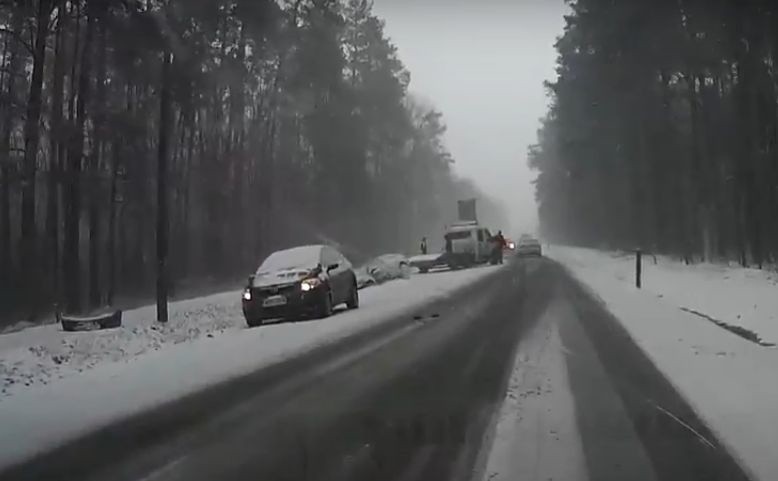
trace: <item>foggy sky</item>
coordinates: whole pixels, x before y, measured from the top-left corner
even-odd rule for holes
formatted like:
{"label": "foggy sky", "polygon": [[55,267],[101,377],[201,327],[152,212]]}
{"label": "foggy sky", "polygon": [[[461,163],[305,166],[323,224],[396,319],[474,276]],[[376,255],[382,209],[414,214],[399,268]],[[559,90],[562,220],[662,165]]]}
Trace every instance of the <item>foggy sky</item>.
{"label": "foggy sky", "polygon": [[374,12],[386,21],[386,32],[398,49],[400,58],[411,73],[411,92],[430,102],[443,113],[448,128],[446,143],[456,161],[455,170],[463,176],[471,178],[482,188],[504,203],[511,218],[510,233],[535,232],[537,219],[532,182],[536,174],[527,169],[526,148],[535,142],[539,119],[545,115],[548,102],[543,85],[543,80],[554,80],[556,55],[553,45],[556,37],[562,33],[566,8],[562,0],[374,0]]}

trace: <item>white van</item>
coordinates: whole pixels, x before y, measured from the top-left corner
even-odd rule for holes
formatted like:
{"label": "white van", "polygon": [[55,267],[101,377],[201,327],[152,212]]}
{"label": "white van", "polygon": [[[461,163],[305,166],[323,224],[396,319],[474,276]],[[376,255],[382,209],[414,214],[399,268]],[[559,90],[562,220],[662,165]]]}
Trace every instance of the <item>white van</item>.
{"label": "white van", "polygon": [[488,229],[479,226],[477,222],[460,222],[455,223],[448,227],[445,235],[447,264],[452,268],[467,267],[476,264],[488,262],[492,253],[493,245],[491,240],[492,236]]}

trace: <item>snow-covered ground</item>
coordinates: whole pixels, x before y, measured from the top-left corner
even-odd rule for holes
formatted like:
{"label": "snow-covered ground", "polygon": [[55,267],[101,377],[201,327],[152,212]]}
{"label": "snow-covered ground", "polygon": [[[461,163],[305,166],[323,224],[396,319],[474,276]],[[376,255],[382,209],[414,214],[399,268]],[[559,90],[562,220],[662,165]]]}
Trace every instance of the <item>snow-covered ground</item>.
{"label": "snow-covered ground", "polygon": [[7,397],[34,387],[48,384],[79,374],[106,363],[130,360],[172,346],[205,337],[216,335],[241,326],[240,293],[228,292],[169,304],[170,321],[166,326],[155,323],[155,306],[148,306],[123,312],[123,326],[118,329],[72,333],[64,332],[58,324],[50,324],[34,327],[0,336],[0,403]]}
{"label": "snow-covered ground", "polygon": [[[680,261],[657,255],[655,265],[653,256],[644,256],[642,266],[642,289],[680,307],[702,314],[731,326],[741,327],[756,334],[765,343],[778,343],[778,272],[707,263],[686,266]],[[628,285],[635,285],[635,257],[631,254],[598,251],[590,249],[556,246],[551,246],[548,255],[561,261],[570,266],[592,267]]]}
{"label": "snow-covered ground", "polygon": [[771,481],[778,479],[778,448],[778,385],[775,381],[778,368],[778,349],[763,346],[745,339],[701,317],[682,310],[690,308],[726,322],[754,329],[767,340],[778,341],[775,317],[778,306],[778,291],[770,274],[752,270],[712,265],[684,266],[662,258],[655,267],[649,257],[645,264],[644,290],[637,290],[633,285],[632,258],[590,250],[553,246],[546,253],[568,267],[570,271],[604,301],[608,308],[623,324],[630,334],[731,451],[758,480]]}
{"label": "snow-covered ground", "polygon": [[217,382],[244,374],[368,328],[494,272],[495,266],[467,270],[420,275],[360,291],[361,308],[355,311],[343,311],[326,320],[268,325],[253,329],[246,329],[240,306],[240,292],[229,292],[170,304],[170,324],[157,326],[153,306],[124,312],[124,326],[114,330],[66,333],[57,325],[46,325],[0,336],[0,379],[2,386],[0,397],[0,467],[13,463],[107,423],[203,388]]}

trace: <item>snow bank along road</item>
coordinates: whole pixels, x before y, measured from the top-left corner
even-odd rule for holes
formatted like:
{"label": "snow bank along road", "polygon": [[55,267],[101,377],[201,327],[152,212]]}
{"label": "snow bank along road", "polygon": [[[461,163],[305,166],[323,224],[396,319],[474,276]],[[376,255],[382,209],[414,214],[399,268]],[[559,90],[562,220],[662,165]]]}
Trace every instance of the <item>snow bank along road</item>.
{"label": "snow bank along road", "polygon": [[[658,255],[654,257],[647,255],[643,257],[642,274],[642,290],[689,312],[727,326],[744,330],[768,345],[778,343],[778,278],[775,271],[768,269],[743,268],[738,265],[703,263],[684,265],[680,260]],[[596,270],[600,277],[606,275],[623,284],[621,290],[634,286],[635,266],[635,253],[601,251],[590,249],[554,245],[547,251],[548,255],[568,267],[580,278],[589,284],[590,276],[585,272]]]}
{"label": "snow bank along road", "polygon": [[[556,263],[543,259],[518,260],[460,290],[337,341],[118,422],[0,473],[0,479],[157,480],[261,479],[266,480],[363,480],[540,479],[641,480],[742,480],[748,478],[714,436],[608,312]],[[507,389],[514,402],[503,403]]]}

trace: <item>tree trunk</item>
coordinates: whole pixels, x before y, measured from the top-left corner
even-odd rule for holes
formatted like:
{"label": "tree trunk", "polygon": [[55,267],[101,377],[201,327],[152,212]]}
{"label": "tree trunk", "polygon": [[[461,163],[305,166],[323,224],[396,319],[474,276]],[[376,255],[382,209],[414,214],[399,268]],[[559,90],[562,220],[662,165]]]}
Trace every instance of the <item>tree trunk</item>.
{"label": "tree trunk", "polygon": [[66,278],[66,300],[68,309],[74,312],[80,311],[81,306],[81,280],[79,251],[80,247],[80,225],[81,203],[80,180],[84,147],[84,133],[86,122],[86,106],[89,100],[90,89],[91,59],[90,53],[94,29],[94,21],[90,18],[88,22],[84,42],[80,73],[78,84],[78,95],[76,103],[76,128],[69,143],[68,160],[68,174],[67,205],[65,223],[64,269]]}
{"label": "tree trunk", "polygon": [[116,289],[116,241],[118,198],[117,200],[118,188],[118,177],[120,169],[121,149],[120,141],[117,137],[113,144],[113,161],[111,169],[111,178],[109,206],[108,241],[108,254],[107,258],[108,264],[108,279],[107,302],[109,306],[113,305]]}
{"label": "tree trunk", "polygon": [[739,263],[743,268],[748,267],[748,263],[745,234],[745,206],[744,195],[741,193],[737,193],[737,203],[736,234],[736,239]]}
{"label": "tree trunk", "polygon": [[194,141],[195,133],[193,108],[190,104],[185,107],[181,116],[180,129],[180,164],[178,169],[180,177],[177,186],[177,194],[176,201],[177,209],[174,240],[177,246],[175,260],[174,276],[178,279],[182,279],[188,277],[190,264],[189,257],[190,248],[189,225],[189,200],[190,182],[193,165],[192,161],[194,150]]}
{"label": "tree trunk", "polygon": [[22,188],[21,227],[22,277],[25,306],[31,318],[35,317],[36,301],[36,285],[40,267],[36,260],[37,244],[35,213],[35,200],[37,164],[37,155],[39,146],[40,132],[39,124],[41,111],[43,78],[48,30],[48,24],[51,12],[51,0],[39,0],[38,7],[33,62],[33,67],[24,128],[25,146]]}
{"label": "tree trunk", "polygon": [[168,238],[167,166],[170,114],[170,85],[171,55],[169,51],[165,50],[164,54],[160,103],[158,150],[157,195],[157,224],[156,235],[157,245],[156,249],[157,265],[156,279],[157,293],[157,321],[164,323],[168,321],[167,300],[168,279],[167,274]]}
{"label": "tree trunk", "polygon": [[55,40],[54,65],[52,85],[51,118],[51,131],[49,136],[50,146],[50,153],[46,223],[48,264],[50,283],[55,300],[60,301],[59,289],[60,285],[59,254],[59,215],[60,199],[61,161],[63,154],[63,118],[65,59],[63,44],[68,18],[64,5],[60,5],[58,13],[58,20]]}
{"label": "tree trunk", "polygon": [[244,90],[245,80],[245,52],[246,48],[245,29],[241,28],[240,30],[236,62],[240,75],[236,75],[234,83],[231,88],[230,125],[231,136],[230,147],[233,153],[231,157],[233,178],[230,180],[233,187],[233,194],[232,205],[230,209],[236,249],[232,251],[236,254],[231,263],[232,270],[237,270],[247,260],[245,223],[242,219],[244,211],[243,195],[245,191],[244,185],[245,181],[245,157],[244,142],[245,120],[245,94]]}
{"label": "tree trunk", "polygon": [[90,15],[95,17],[94,21],[98,24],[97,39],[96,43],[98,47],[95,110],[94,145],[91,152],[89,166],[91,185],[89,192],[89,210],[88,215],[89,237],[89,299],[91,307],[97,307],[101,304],[100,255],[100,236],[99,213],[101,185],[101,161],[103,153],[105,138],[106,85],[107,37],[106,32],[105,3],[100,3]]}
{"label": "tree trunk", "polygon": [[[11,288],[11,280],[14,276],[14,267],[12,261],[10,202],[10,177],[12,173],[11,138],[14,128],[14,114],[15,110],[12,106],[17,94],[18,86],[18,79],[21,73],[22,60],[19,41],[6,34],[6,44],[8,52],[8,80],[5,95],[0,97],[0,115],[4,115],[2,130],[0,137],[0,275],[0,286],[12,299],[15,292],[8,292]],[[20,33],[23,25],[23,17],[17,7],[13,14],[11,30],[16,33]],[[4,52],[3,60],[7,59]]]}
{"label": "tree trunk", "polygon": [[687,96],[690,112],[690,122],[691,126],[690,139],[689,167],[685,173],[686,185],[686,216],[687,220],[685,240],[685,250],[684,254],[688,264],[695,254],[700,252],[698,240],[699,218],[698,212],[699,200],[697,184],[701,168],[699,137],[698,115],[699,109],[696,76],[690,72],[686,75],[687,91]]}
{"label": "tree trunk", "polygon": [[[123,265],[126,234],[126,227],[123,222],[119,223],[124,199],[119,200],[118,186],[119,176],[125,173],[124,157],[127,144],[121,135],[115,137],[113,145],[113,160],[111,176],[110,211],[109,217],[108,264],[108,285],[107,303],[112,306],[117,291],[119,267]],[[125,115],[128,120],[133,117],[133,88],[129,80],[125,88]]]}
{"label": "tree trunk", "polygon": [[[6,224],[10,219],[6,217],[10,207],[7,203],[6,194],[8,194],[9,186],[5,165],[7,160],[7,153],[0,151],[0,291],[7,293],[8,290],[6,284],[8,273],[6,269],[6,244],[9,240],[5,240]],[[7,71],[6,62],[8,55],[10,40],[10,35],[5,35],[3,41],[3,46],[2,57],[0,57],[0,113],[5,113],[5,115],[0,115],[0,132],[4,132],[6,123],[11,122],[11,116],[4,95]],[[7,305],[9,298],[0,297],[0,305]],[[0,314],[2,314],[2,309],[0,309]]]}

